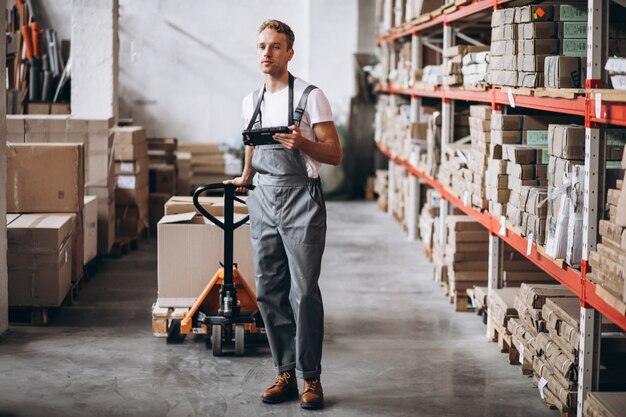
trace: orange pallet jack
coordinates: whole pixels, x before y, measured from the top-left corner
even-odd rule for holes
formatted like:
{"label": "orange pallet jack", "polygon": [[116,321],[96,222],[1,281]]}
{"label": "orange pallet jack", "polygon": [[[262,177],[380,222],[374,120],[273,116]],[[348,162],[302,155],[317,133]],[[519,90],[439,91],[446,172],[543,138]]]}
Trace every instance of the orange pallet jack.
{"label": "orange pallet jack", "polygon": [[[263,322],[257,307],[255,293],[239,272],[233,258],[234,231],[248,221],[249,215],[235,223],[234,218],[234,201],[246,203],[235,195],[236,185],[218,183],[200,186],[194,193],[193,198],[194,205],[201,214],[224,231],[224,258],[222,266],[218,270],[180,322],[178,326],[173,326],[168,339],[181,338],[188,334],[207,334],[207,348],[210,343],[214,357],[222,355],[224,346],[234,346],[234,353],[238,356],[244,355],[246,339],[255,341],[266,340]],[[224,222],[221,221],[207,211],[199,202],[200,195],[206,192],[219,189],[224,189]]]}

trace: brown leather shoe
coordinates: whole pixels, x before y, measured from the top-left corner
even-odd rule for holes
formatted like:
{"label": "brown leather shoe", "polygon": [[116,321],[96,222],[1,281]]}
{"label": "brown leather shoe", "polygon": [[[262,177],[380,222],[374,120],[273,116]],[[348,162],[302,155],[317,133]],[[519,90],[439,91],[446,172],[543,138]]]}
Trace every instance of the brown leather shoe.
{"label": "brown leather shoe", "polygon": [[305,409],[318,409],[323,408],[324,404],[323,393],[321,382],[319,378],[313,378],[309,379],[304,379],[304,389],[303,393],[301,397],[301,407]]}
{"label": "brown leather shoe", "polygon": [[297,386],[297,382],[294,370],[291,371],[286,371],[281,373],[277,376],[274,384],[263,392],[262,397],[262,401],[266,403],[273,404],[281,403],[281,402],[292,399],[297,398],[299,394]]}

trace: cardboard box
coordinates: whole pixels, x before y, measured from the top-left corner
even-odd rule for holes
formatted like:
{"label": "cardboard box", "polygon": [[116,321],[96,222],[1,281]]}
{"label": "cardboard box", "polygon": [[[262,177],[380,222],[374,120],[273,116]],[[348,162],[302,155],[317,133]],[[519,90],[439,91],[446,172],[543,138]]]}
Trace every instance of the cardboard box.
{"label": "cardboard box", "polygon": [[517,55],[517,70],[523,72],[543,72],[545,59],[548,55]]}
{"label": "cardboard box", "polygon": [[7,227],[8,251],[8,272],[9,306],[59,306],[71,288],[72,260],[72,232],[74,219],[72,215],[62,214],[24,214],[13,220]]}
{"label": "cardboard box", "polygon": [[[137,175],[149,172],[149,168],[150,160],[146,157],[138,160],[124,161],[115,161],[114,166],[114,171],[115,175]],[[146,174],[146,179],[148,176]]]}
{"label": "cardboard box", "polygon": [[524,88],[535,88],[543,86],[545,84],[543,74],[543,72],[525,72],[519,71],[518,74],[517,86]]}
{"label": "cardboard box", "polygon": [[[188,196],[173,196],[166,202],[164,209],[164,215],[170,215],[184,213],[194,212],[198,213],[193,203],[193,198]],[[199,197],[199,203],[211,214],[215,216],[224,216],[224,197]],[[238,214],[248,214],[248,210],[246,205],[236,201],[234,203],[234,212]],[[240,197],[241,199],[245,201],[246,197]]]}
{"label": "cardboard box", "polygon": [[473,105],[471,106],[470,107],[470,116],[476,118],[484,120],[491,120],[492,110],[491,106],[483,105]]}
{"label": "cardboard box", "polygon": [[550,56],[546,58],[544,66],[544,79],[546,88],[584,88],[586,77],[586,57],[570,57],[558,56]]}
{"label": "cardboard box", "polygon": [[116,161],[129,161],[147,158],[148,152],[145,129],[143,127],[135,126],[128,127],[117,127],[113,129],[115,148],[114,156]]}
{"label": "cardboard box", "polygon": [[511,24],[515,22],[515,16],[516,8],[504,8],[502,9],[494,10],[492,14],[492,18],[491,25],[493,27],[497,27],[508,24]]}
{"label": "cardboard box", "polygon": [[491,40],[494,41],[513,40],[517,39],[518,32],[516,24],[503,24],[492,29],[492,33]]}
{"label": "cardboard box", "polygon": [[503,159],[519,164],[544,164],[548,163],[549,157],[547,150],[547,146],[535,145],[502,145]]}
{"label": "cardboard box", "polygon": [[522,40],[533,39],[556,38],[561,39],[565,38],[570,39],[587,39],[587,29],[586,22],[534,22],[530,23],[517,24],[517,38]]}
{"label": "cardboard box", "polygon": [[98,241],[97,236],[98,214],[98,204],[96,196],[90,196],[86,195],[84,198],[84,202],[82,218],[83,222],[84,247],[83,256],[83,265],[87,264],[97,256],[97,245]]}
{"label": "cardboard box", "polygon": [[548,166],[547,177],[549,185],[558,187],[558,186],[562,185],[566,173],[569,174],[572,172],[574,165],[584,165],[584,160],[568,160],[558,157],[550,156]]}
{"label": "cardboard box", "polygon": [[83,148],[82,144],[7,144],[7,212],[31,213],[44,212],[78,213],[82,210],[84,193],[84,179]]}
{"label": "cardboard box", "polygon": [[585,154],[585,130],[584,126],[576,125],[571,125],[549,124],[548,147],[550,155],[564,159],[575,160],[584,160]]}
{"label": "cardboard box", "polygon": [[502,56],[506,57],[510,56],[517,55],[518,51],[518,45],[525,46],[519,43],[525,41],[507,40],[500,41],[491,41],[491,56]]}
{"label": "cardboard box", "polygon": [[149,189],[151,193],[169,194],[171,196],[175,194],[176,190],[176,168],[172,165],[158,164],[150,165]]}
{"label": "cardboard box", "polygon": [[520,179],[524,180],[529,179],[547,179],[547,165],[538,164],[531,164],[523,165],[519,164],[509,163],[507,166],[507,173],[511,176]]}
{"label": "cardboard box", "polygon": [[[223,231],[218,227],[192,212],[164,216],[158,224],[158,302],[160,306],[169,307],[189,307],[201,293],[220,266],[219,263],[223,261]],[[238,264],[238,269],[250,287],[255,289],[255,277],[252,256],[252,248],[249,224],[245,224],[234,232],[234,262]]]}
{"label": "cardboard box", "polygon": [[572,118],[571,116],[563,115],[552,115],[548,116],[534,115],[522,115],[504,114],[498,111],[494,111],[491,120],[491,128],[495,130],[547,130],[549,123],[557,123],[561,120],[565,123],[571,122]]}
{"label": "cardboard box", "polygon": [[505,144],[547,145],[548,140],[547,139],[548,134],[547,130],[491,130],[491,139],[492,143],[504,145]]}
{"label": "cardboard box", "polygon": [[115,214],[115,193],[110,191],[107,187],[90,186],[85,189],[88,194],[96,196],[98,208],[98,229],[97,233],[98,241],[98,255],[106,255],[110,253],[115,240]]}

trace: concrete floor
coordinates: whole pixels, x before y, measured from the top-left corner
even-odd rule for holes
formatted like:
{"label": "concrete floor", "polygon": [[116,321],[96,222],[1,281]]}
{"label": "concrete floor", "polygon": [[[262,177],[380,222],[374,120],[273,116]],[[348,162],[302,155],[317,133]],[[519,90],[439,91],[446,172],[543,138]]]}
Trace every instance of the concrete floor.
{"label": "concrete floor", "polygon": [[301,410],[297,401],[271,406],[260,402],[259,394],[274,379],[269,351],[263,347],[242,358],[214,358],[201,340],[188,339],[181,345],[166,345],[165,340],[151,336],[151,306],[156,297],[156,242],[145,241],[139,250],[121,259],[102,261],[99,273],[85,284],[77,305],[59,310],[48,327],[13,326],[0,343],[0,416],[151,416],[293,416],[317,414],[331,416],[555,416],[559,414],[546,408],[528,377],[522,376],[517,367],[509,366],[495,344],[487,342],[483,322],[473,313],[455,313],[431,278],[431,268],[417,243],[409,243],[399,225],[370,202],[329,203],[329,232],[321,282],[326,311],[326,332],[322,380],[326,395],[326,409],[315,412]]}

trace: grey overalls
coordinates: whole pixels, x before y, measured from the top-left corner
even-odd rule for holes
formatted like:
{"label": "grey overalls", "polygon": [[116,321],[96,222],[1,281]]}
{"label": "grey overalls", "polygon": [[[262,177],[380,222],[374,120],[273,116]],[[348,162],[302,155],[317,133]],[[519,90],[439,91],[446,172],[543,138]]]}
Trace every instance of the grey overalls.
{"label": "grey overalls", "polygon": [[[275,368],[279,373],[296,368],[297,377],[308,379],[319,376],[321,371],[321,359],[324,329],[323,324],[324,317],[322,300],[318,282],[325,243],[326,227],[326,211],[319,178],[312,179],[308,177],[304,158],[299,150],[289,151],[280,144],[255,146],[252,165],[258,174],[258,184],[247,201],[250,216],[253,253],[255,268],[258,306],[265,324]],[[290,74],[290,109],[293,109],[293,80]],[[299,124],[304,107],[299,105],[295,123]],[[257,118],[256,110],[251,122]],[[289,118],[291,126],[292,115],[290,110]]]}

